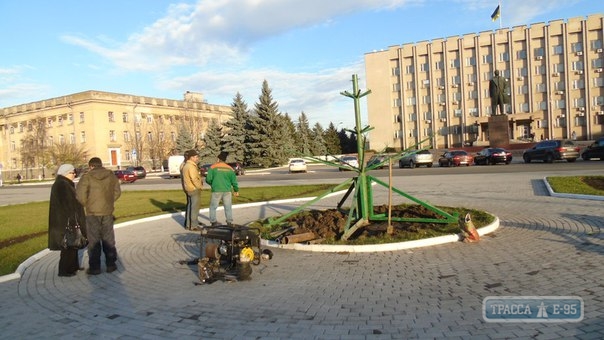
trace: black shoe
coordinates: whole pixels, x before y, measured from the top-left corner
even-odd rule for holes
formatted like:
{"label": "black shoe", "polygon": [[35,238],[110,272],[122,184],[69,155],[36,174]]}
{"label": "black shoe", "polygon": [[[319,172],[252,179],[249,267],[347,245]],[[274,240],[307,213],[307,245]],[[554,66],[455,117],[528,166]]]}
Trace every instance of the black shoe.
{"label": "black shoe", "polygon": [[109,265],[111,266],[107,266],[106,271],[107,273],[111,273],[117,270],[117,266],[115,265]]}
{"label": "black shoe", "polygon": [[99,269],[92,269],[90,268],[86,270],[86,274],[91,275],[97,275],[101,274],[101,270]]}
{"label": "black shoe", "polygon": [[219,226],[219,223],[217,222],[211,222],[211,227],[215,227]]}
{"label": "black shoe", "polygon": [[76,275],[76,272],[72,272],[74,273],[59,273],[58,276],[61,277],[71,277]]}
{"label": "black shoe", "polygon": [[78,270],[81,271],[85,270],[85,268],[83,267],[79,267]]}

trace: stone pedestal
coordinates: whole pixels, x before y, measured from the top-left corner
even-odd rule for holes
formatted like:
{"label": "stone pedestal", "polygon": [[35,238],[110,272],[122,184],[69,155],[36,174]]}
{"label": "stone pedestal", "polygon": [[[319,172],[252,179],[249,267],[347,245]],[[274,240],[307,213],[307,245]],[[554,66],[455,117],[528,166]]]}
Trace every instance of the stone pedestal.
{"label": "stone pedestal", "polygon": [[496,115],[494,116],[490,116],[488,120],[489,139],[489,143],[491,147],[504,147],[509,144],[510,136],[508,116],[506,115]]}

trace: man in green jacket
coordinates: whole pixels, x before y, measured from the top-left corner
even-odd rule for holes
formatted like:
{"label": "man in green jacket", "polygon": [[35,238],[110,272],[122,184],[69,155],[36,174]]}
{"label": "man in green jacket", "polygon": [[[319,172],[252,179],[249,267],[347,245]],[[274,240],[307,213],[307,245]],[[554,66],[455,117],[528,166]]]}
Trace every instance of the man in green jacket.
{"label": "man in green jacket", "polygon": [[97,275],[101,273],[101,252],[105,253],[106,271],[110,273],[116,270],[117,252],[114,231],[114,202],[121,196],[121,190],[119,181],[112,170],[104,168],[101,159],[97,157],[94,157],[89,160],[89,171],[83,175],[77,185],[76,190],[77,200],[85,207],[86,215],[87,235],[89,243],[88,245],[89,267],[86,274],[93,275]]}
{"label": "man in green jacket", "polygon": [[233,222],[232,205],[232,191],[234,192],[233,196],[237,197],[239,189],[236,175],[233,169],[227,164],[225,162],[228,156],[227,152],[221,152],[218,156],[218,161],[211,166],[208,170],[205,181],[211,186],[211,196],[209,213],[209,217],[211,225],[214,226],[218,225],[216,214],[217,207],[222,199],[227,225],[231,227]]}

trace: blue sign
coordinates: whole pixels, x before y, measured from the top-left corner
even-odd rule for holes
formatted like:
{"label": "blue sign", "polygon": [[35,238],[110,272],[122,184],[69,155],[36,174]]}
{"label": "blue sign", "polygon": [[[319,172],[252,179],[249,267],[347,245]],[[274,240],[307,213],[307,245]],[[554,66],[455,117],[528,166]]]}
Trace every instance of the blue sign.
{"label": "blue sign", "polygon": [[582,298],[574,296],[488,296],[483,301],[483,319],[487,322],[537,322],[541,323],[554,322],[578,322],[582,320],[584,316],[584,303]]}

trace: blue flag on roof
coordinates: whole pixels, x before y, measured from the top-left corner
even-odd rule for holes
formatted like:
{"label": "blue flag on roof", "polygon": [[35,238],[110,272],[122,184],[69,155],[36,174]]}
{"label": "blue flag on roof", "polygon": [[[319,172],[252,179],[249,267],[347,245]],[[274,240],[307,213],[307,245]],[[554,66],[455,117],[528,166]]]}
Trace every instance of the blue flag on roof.
{"label": "blue flag on roof", "polygon": [[491,17],[492,21],[495,21],[499,18],[500,14],[500,7],[499,4],[493,13],[492,13]]}

